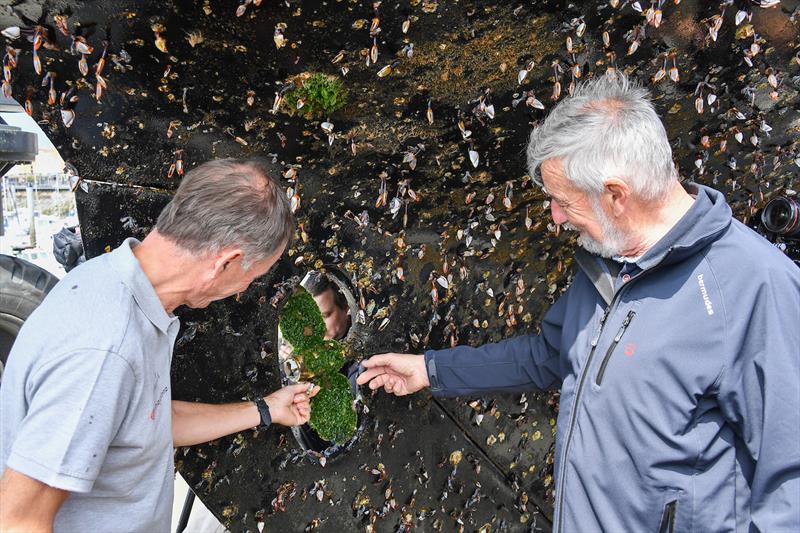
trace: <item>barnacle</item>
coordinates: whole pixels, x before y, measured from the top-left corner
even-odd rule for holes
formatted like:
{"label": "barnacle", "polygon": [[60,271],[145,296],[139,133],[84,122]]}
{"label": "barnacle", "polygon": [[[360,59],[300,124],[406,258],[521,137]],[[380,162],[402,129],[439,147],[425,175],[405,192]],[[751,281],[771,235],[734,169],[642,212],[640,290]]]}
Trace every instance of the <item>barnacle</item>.
{"label": "barnacle", "polygon": [[187,32],[186,39],[192,48],[196,47],[198,45],[203,43],[205,39],[201,31],[197,30],[198,31]]}

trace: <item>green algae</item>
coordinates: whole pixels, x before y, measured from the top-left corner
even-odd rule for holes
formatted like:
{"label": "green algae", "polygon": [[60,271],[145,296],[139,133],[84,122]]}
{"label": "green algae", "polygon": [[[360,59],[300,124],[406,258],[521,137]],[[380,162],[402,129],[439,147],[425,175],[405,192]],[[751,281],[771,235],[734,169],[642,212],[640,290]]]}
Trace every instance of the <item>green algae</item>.
{"label": "green algae", "polygon": [[341,444],[347,441],[355,431],[357,424],[357,415],[352,406],[353,398],[349,381],[345,376],[337,372],[326,374],[318,382],[322,389],[311,401],[311,425],[323,439]]}
{"label": "green algae", "polygon": [[311,401],[312,411],[310,424],[323,439],[341,444],[347,441],[355,431],[358,417],[352,407],[353,398],[349,380],[339,372],[345,361],[342,344],[335,340],[324,340],[326,329],[324,321],[317,305],[310,293],[301,287],[286,303],[282,311],[279,326],[284,338],[294,349],[296,358],[301,361],[310,381],[321,386],[321,390]]}

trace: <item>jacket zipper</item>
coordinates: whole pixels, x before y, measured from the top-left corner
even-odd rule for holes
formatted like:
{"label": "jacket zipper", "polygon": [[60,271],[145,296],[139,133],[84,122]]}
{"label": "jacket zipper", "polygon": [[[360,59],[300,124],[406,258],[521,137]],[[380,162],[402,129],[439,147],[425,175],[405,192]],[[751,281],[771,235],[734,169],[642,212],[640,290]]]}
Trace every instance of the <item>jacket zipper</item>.
{"label": "jacket zipper", "polygon": [[564,452],[562,459],[560,478],[560,492],[558,506],[558,525],[559,533],[562,529],[562,512],[565,492],[564,487],[567,454],[571,440],[571,435],[574,428],[580,398],[584,382],[589,370],[597,344],[602,333],[605,322],[610,313],[617,298],[613,298],[604,311],[597,330],[591,341],[591,348],[582,372],[571,411]]}
{"label": "jacket zipper", "polygon": [[675,523],[675,519],[678,501],[676,500],[669,502],[665,505],[659,529],[659,533],[674,533]]}
{"label": "jacket zipper", "polygon": [[560,473],[556,480],[557,488],[560,493],[556,507],[557,511],[555,523],[558,524],[557,533],[561,533],[563,529],[563,512],[566,470],[568,462],[568,453],[571,442],[571,437],[577,417],[577,411],[584,382],[589,371],[596,346],[602,333],[605,322],[622,292],[634,282],[647,273],[651,273],[662,265],[667,256],[672,252],[673,248],[670,248],[658,264],[646,271],[641,272],[632,278],[614,294],[611,301],[602,315],[598,330],[592,340],[589,354],[576,391],[566,438],[564,445],[564,452],[561,458]]}
{"label": "jacket zipper", "polygon": [[625,332],[636,313],[630,310],[608,349],[600,366],[596,380],[596,385],[600,386],[607,366],[610,360],[612,354]]}

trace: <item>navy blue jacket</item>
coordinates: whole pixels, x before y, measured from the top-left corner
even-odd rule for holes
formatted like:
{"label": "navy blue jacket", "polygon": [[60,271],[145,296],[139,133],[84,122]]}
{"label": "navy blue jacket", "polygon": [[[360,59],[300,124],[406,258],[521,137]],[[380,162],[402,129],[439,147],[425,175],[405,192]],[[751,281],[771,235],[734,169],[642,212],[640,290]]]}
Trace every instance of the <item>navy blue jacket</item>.
{"label": "navy blue jacket", "polygon": [[427,352],[425,357],[433,394],[450,396],[537,389],[561,389],[556,441],[554,531],[700,531],[800,531],[800,271],[787,257],[754,232],[733,218],[721,192],[692,184],[686,188],[696,197],[693,206],[667,234],[635,263],[618,273],[605,261],[585,253],[573,284],[545,314],[540,335],[525,335],[493,344]]}

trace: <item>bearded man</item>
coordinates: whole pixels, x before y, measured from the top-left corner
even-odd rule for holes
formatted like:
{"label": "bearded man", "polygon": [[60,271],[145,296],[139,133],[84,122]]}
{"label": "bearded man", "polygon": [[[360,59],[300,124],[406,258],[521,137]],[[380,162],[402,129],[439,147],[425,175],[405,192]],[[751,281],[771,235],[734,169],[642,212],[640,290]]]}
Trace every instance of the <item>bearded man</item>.
{"label": "bearded man", "polygon": [[722,194],[705,186],[680,183],[666,132],[645,90],[621,75],[609,75],[584,83],[573,96],[560,102],[532,133],[527,154],[532,177],[539,173],[555,223],[579,231],[578,271],[570,287],[545,314],[540,332],[481,346],[427,351],[424,355],[384,354],[369,358],[358,381],[400,396],[428,387],[437,396],[474,395],[494,391],[561,390],[556,442],[554,531],[800,531],[800,270],[771,244],[734,218]]}

